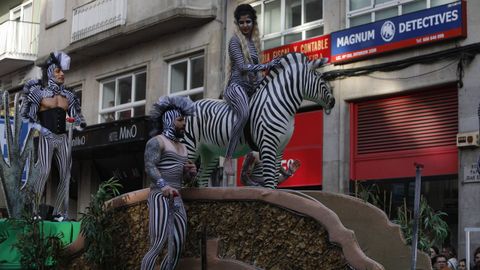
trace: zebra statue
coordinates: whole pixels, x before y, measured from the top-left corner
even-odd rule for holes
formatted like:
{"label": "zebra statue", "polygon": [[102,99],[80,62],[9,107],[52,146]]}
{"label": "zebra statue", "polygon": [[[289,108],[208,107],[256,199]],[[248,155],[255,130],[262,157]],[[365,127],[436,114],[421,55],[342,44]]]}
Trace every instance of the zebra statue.
{"label": "zebra statue", "polygon": [[[335,100],[329,86],[322,78],[322,74],[315,70],[325,63],[327,59],[321,59],[309,61],[305,55],[298,53],[291,53],[282,57],[280,63],[270,71],[258,86],[255,93],[250,100],[250,115],[243,134],[233,156],[235,158],[242,156],[250,151],[258,149],[263,166],[263,177],[265,181],[265,187],[276,188],[278,184],[278,174],[284,149],[291,138],[294,128],[294,116],[304,99],[320,104],[328,114],[335,104]],[[196,160],[200,155],[201,165],[197,177],[197,182],[200,187],[208,186],[208,178],[218,163],[219,157],[224,155],[229,140],[232,122],[235,116],[224,100],[203,99],[195,102],[195,116],[187,118],[186,134],[185,138],[190,160]],[[248,136],[252,140],[247,140]]]}

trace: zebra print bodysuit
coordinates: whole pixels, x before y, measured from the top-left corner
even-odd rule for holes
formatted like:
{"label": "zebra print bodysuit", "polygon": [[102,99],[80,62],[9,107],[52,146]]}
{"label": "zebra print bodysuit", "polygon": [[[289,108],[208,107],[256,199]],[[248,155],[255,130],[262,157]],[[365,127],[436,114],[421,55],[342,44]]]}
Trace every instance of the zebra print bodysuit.
{"label": "zebra print bodysuit", "polygon": [[253,93],[261,77],[259,75],[259,71],[265,70],[270,66],[267,64],[259,64],[259,60],[258,53],[252,40],[248,40],[248,47],[252,63],[247,63],[243,55],[240,39],[234,34],[229,43],[229,55],[231,62],[231,72],[227,87],[224,92],[224,98],[234,112],[236,119],[230,132],[230,138],[225,157],[227,158],[231,158],[242,134],[243,134],[243,129],[249,117],[249,98]]}
{"label": "zebra print bodysuit", "polygon": [[[86,126],[85,121],[81,111],[80,102],[73,92],[65,88],[63,84],[57,84],[54,79],[53,70],[59,66],[52,64],[47,68],[48,83],[47,87],[43,88],[39,80],[31,80],[25,84],[23,91],[24,95],[22,99],[22,109],[21,113],[22,117],[32,123],[35,128],[40,130],[38,152],[38,158],[36,166],[40,166],[40,174],[29,183],[37,197],[34,201],[34,212],[38,213],[39,201],[43,194],[46,182],[50,173],[52,159],[55,158],[58,167],[59,175],[59,183],[54,204],[54,215],[60,215],[67,219],[68,215],[69,186],[71,175],[71,164],[72,166],[71,153],[68,151],[70,143],[65,129],[66,113],[75,119],[75,123],[80,126]],[[67,100],[68,108],[58,107],[41,110],[44,99],[53,98],[59,95]]]}
{"label": "zebra print bodysuit", "polygon": [[[170,267],[175,268],[178,262],[186,235],[187,216],[180,196],[174,198],[173,206],[169,201],[169,198],[163,196],[161,189],[165,184],[178,189],[181,187],[184,174],[184,166],[187,160],[187,154],[186,147],[179,142],[175,144],[163,135],[158,135],[147,142],[145,153],[145,169],[147,174],[152,180],[151,190],[148,197],[150,248],[142,260],[141,269],[154,269],[155,262],[168,238],[173,240],[173,258],[171,258]],[[161,264],[161,269],[169,269],[169,259],[166,255]],[[173,232],[173,236],[168,234]]]}

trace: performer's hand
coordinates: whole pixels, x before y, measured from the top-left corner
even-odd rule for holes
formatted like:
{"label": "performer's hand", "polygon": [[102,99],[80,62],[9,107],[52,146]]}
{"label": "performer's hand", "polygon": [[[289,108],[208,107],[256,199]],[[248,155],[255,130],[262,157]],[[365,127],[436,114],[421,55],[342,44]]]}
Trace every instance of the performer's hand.
{"label": "performer's hand", "polygon": [[162,194],[164,197],[171,198],[178,196],[179,194],[178,190],[168,185],[167,185],[162,188],[161,187]]}
{"label": "performer's hand", "polygon": [[81,131],[87,126],[86,122],[83,121],[79,119],[77,119],[76,118],[74,127],[77,131]]}
{"label": "performer's hand", "polygon": [[49,137],[52,133],[51,131],[37,123],[33,123],[35,124],[32,124],[32,128],[36,129],[41,135],[45,137]]}
{"label": "performer's hand", "polygon": [[190,177],[195,177],[197,173],[197,169],[195,164],[192,161],[188,160],[185,165],[184,168],[185,173]]}
{"label": "performer's hand", "polygon": [[289,164],[289,168],[288,169],[291,174],[294,174],[299,168],[301,164],[300,161],[295,159],[296,160],[294,160]]}
{"label": "performer's hand", "polygon": [[279,57],[275,58],[266,65],[268,65],[268,69],[271,69],[276,66],[280,65],[281,59],[282,58]]}
{"label": "performer's hand", "polygon": [[83,127],[76,125],[74,125],[74,129],[78,131],[82,131],[83,129]]}

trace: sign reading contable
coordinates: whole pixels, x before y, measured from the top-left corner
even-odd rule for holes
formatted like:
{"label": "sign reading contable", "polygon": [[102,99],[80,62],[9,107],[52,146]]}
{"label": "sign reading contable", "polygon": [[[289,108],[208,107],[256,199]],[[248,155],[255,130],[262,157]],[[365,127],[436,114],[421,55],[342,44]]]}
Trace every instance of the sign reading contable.
{"label": "sign reading contable", "polygon": [[311,60],[322,58],[330,58],[330,35],[325,35],[301,41],[278,47],[262,51],[262,62],[264,63],[269,62],[273,59],[288,53],[295,52],[299,52],[303,53]]}
{"label": "sign reading contable", "polygon": [[459,37],[466,37],[466,1],[459,1],[453,3],[427,9],[355,27],[332,33],[331,36],[332,43],[331,49],[332,63],[338,63],[351,61],[382,53],[419,45],[432,43]]}

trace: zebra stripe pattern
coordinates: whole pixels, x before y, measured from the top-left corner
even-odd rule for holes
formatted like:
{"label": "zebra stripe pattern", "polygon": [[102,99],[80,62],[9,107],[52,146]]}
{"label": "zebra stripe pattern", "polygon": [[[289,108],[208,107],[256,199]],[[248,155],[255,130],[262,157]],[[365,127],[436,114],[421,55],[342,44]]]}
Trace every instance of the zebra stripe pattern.
{"label": "zebra stripe pattern", "polygon": [[66,98],[68,102],[67,112],[69,116],[74,118],[77,125],[85,123],[85,119],[81,112],[81,105],[79,100],[76,96],[75,93],[61,85],[57,85],[52,79],[49,79],[47,88],[42,88],[40,80],[31,80],[25,84],[23,90],[24,96],[22,99],[22,106],[21,113],[22,117],[32,122],[38,122],[37,113],[39,112],[40,104],[43,98],[50,98],[56,95],[60,95]]}
{"label": "zebra stripe pattern", "polygon": [[[175,204],[180,207],[169,207],[168,198],[163,197],[158,181],[163,178],[169,186],[180,189],[184,173],[184,165],[188,158],[167,149],[176,149],[170,140],[161,138],[162,134],[150,139],[147,143],[145,151],[145,171],[152,181],[151,189],[148,200],[149,216],[149,226],[150,248],[142,260],[141,269],[154,269],[155,262],[161,251],[169,234],[173,234],[172,240],[174,239],[172,264],[174,269],[178,261],[185,238],[186,232],[187,217],[180,197],[175,197]],[[161,262],[161,269],[168,269],[168,256]],[[173,216],[173,224],[169,224],[168,219],[169,215],[172,215],[171,211],[174,211]],[[163,148],[160,147],[163,142]]]}
{"label": "zebra stripe pattern", "polygon": [[[174,255],[172,259],[172,269],[175,269],[181,254],[181,252],[186,236],[187,216],[182,202],[179,196],[174,199],[177,200],[175,204],[180,206],[178,208],[170,209],[168,198],[164,197],[159,189],[153,189],[150,193],[147,201],[149,210],[149,224],[150,248],[143,258],[141,265],[141,270],[153,270],[155,267],[155,263],[170,233],[174,232],[172,238],[174,241],[173,245]],[[168,217],[171,213],[168,211],[174,211],[173,215],[173,229],[168,228]],[[160,269],[168,269],[168,255],[162,261]]]}
{"label": "zebra stripe pattern", "polygon": [[36,166],[40,166],[40,172],[33,184],[33,190],[36,195],[34,206],[34,211],[38,213],[41,196],[44,191],[45,185],[51,170],[52,159],[55,158],[55,159],[59,173],[59,183],[57,189],[57,195],[54,204],[54,215],[59,214],[67,218],[69,186],[71,175],[71,166],[72,162],[67,152],[69,143],[67,134],[57,134],[51,133],[46,136],[40,134],[39,138],[38,153],[38,158]]}
{"label": "zebra stripe pattern", "polygon": [[[249,103],[249,124],[253,141],[259,149],[260,157],[263,167],[263,177],[265,181],[265,187],[276,188],[278,184],[278,174],[283,151],[290,139],[294,129],[294,116],[303,100],[308,100],[319,104],[328,112],[334,107],[335,100],[329,86],[323,79],[321,74],[315,70],[325,63],[325,59],[309,61],[305,55],[298,53],[292,53],[284,56],[280,59],[278,66],[274,67],[257,88]],[[194,160],[200,156],[201,164],[197,180],[200,186],[207,186],[209,177],[218,162],[218,158],[226,148],[228,140],[233,134],[231,133],[233,121],[236,117],[229,107],[224,101],[206,99],[195,102],[196,112],[194,117],[187,118],[186,137],[185,137],[190,160]],[[239,157],[252,150],[246,145],[242,133],[241,138],[233,157]]]}
{"label": "zebra stripe pattern", "polygon": [[259,77],[258,72],[267,68],[267,65],[263,64],[259,64],[258,53],[252,40],[248,40],[248,48],[251,58],[247,62],[244,58],[244,54],[242,50],[241,42],[237,36],[234,34],[229,43],[229,55],[231,62],[231,72],[228,84],[224,92],[224,98],[233,111],[236,116],[233,123],[230,139],[225,155],[227,158],[231,158],[237,146],[242,133],[243,128],[248,120],[249,113],[248,109],[249,97],[252,93],[257,83]]}

